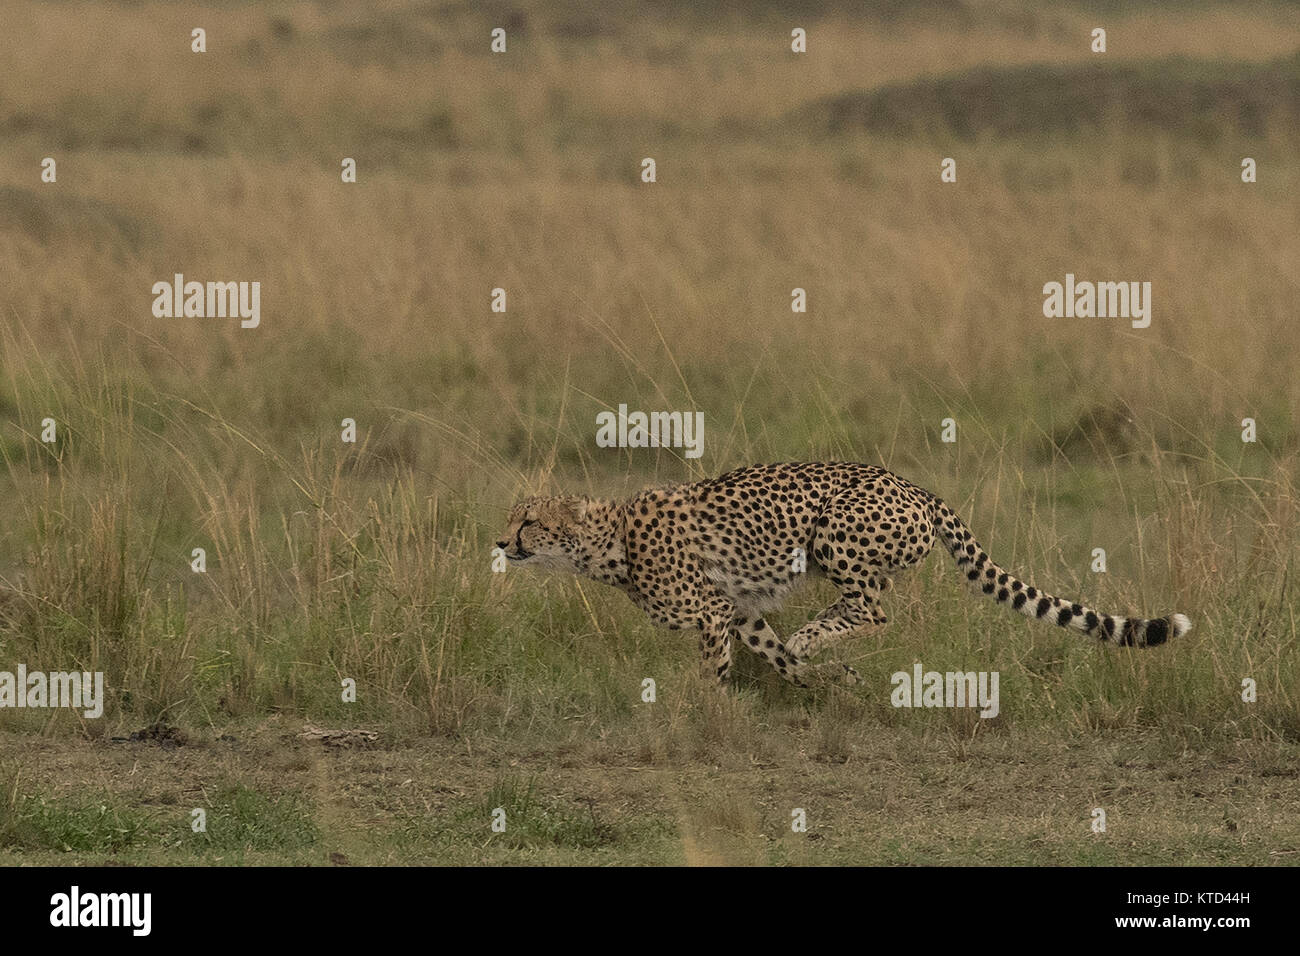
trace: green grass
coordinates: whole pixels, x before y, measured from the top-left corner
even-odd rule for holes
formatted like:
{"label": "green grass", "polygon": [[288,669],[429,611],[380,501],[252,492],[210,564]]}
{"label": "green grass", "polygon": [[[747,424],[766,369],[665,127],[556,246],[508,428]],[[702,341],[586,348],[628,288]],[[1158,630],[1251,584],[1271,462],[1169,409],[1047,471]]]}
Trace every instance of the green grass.
{"label": "green grass", "polygon": [[51,803],[40,797],[25,796],[0,811],[0,845],[4,850],[37,851],[56,851],[64,853],[112,853],[139,845],[147,835],[148,823],[135,808],[111,807],[104,803],[88,805],[71,805]]}
{"label": "green grass", "polygon": [[[194,807],[183,806],[179,795],[169,790],[142,792],[115,787],[88,798],[84,792],[74,796],[56,797],[20,791],[20,774],[10,773],[5,781],[4,803],[0,803],[0,854],[12,855],[14,860],[49,859],[64,854],[110,858],[150,852],[183,852],[210,859],[221,853],[233,860],[260,852],[284,854],[314,846],[321,835],[310,808],[299,795],[291,793],[269,796],[238,783],[222,783],[202,795],[189,797]],[[193,809],[204,809],[203,828],[195,831]]]}
{"label": "green grass", "polygon": [[302,798],[294,794],[284,794],[273,799],[242,785],[232,785],[220,789],[202,801],[206,810],[205,829],[195,833],[192,821],[174,841],[192,848],[197,852],[253,850],[282,851],[312,846],[319,840],[319,831],[309,808],[304,805]]}

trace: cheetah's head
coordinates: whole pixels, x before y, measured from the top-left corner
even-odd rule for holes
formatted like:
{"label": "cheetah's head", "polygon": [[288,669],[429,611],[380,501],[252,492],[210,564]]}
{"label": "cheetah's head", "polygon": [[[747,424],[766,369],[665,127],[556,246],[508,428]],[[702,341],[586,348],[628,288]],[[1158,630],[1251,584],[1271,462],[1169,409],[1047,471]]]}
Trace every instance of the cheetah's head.
{"label": "cheetah's head", "polygon": [[511,509],[505,534],[496,543],[510,562],[573,572],[581,572],[587,550],[589,531],[587,520],[592,503],[589,498],[570,496],[532,497],[522,500]]}

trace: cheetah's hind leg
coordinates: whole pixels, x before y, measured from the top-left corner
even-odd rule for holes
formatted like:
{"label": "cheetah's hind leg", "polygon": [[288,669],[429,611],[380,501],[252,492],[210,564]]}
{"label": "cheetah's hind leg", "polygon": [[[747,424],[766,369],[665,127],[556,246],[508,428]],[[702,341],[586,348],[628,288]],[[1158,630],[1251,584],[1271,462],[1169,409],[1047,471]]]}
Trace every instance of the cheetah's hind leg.
{"label": "cheetah's hind leg", "polygon": [[731,621],[732,635],[739,643],[766,660],[787,681],[797,686],[806,687],[812,683],[838,679],[849,686],[862,682],[857,670],[844,664],[829,662],[815,665],[793,654],[761,616],[752,618],[739,615]]}
{"label": "cheetah's hind leg", "polygon": [[790,639],[787,646],[795,656],[804,659],[814,657],[829,645],[843,639],[855,631],[867,625],[883,625],[889,621],[871,595],[871,591],[846,591],[838,601],[796,632]]}

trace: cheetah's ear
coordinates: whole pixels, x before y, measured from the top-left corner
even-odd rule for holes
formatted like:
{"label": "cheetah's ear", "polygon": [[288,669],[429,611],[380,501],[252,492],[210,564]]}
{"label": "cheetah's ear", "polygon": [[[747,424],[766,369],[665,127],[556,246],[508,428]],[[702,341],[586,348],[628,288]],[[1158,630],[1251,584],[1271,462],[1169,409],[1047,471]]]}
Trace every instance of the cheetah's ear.
{"label": "cheetah's ear", "polygon": [[590,500],[584,496],[578,496],[576,497],[566,497],[563,501],[564,510],[571,516],[574,521],[580,522],[585,519],[590,504]]}

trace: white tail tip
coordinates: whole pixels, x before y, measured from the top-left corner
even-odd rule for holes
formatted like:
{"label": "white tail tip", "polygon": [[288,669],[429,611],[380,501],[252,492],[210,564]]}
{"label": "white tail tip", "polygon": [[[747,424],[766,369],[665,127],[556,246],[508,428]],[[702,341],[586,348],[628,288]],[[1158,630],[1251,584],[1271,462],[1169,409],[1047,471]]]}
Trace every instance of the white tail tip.
{"label": "white tail tip", "polygon": [[1191,630],[1192,625],[1188,617],[1182,614],[1173,614],[1170,619],[1172,624],[1173,637],[1180,637]]}

